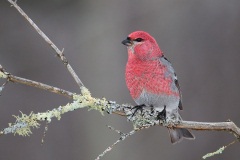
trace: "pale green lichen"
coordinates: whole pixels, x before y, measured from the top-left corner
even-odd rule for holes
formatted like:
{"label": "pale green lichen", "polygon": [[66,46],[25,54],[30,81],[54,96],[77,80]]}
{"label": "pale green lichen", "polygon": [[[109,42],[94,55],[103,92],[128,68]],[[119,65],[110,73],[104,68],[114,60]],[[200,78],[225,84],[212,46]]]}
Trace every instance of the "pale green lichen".
{"label": "pale green lichen", "polygon": [[103,115],[104,112],[102,112],[108,108],[106,107],[109,107],[107,103],[107,100],[104,98],[101,99],[95,98],[92,97],[91,94],[87,88],[83,87],[81,91],[82,91],[82,95],[74,95],[73,97],[74,101],[75,101],[81,104],[82,107],[80,108],[85,107],[89,107],[89,110],[96,110],[98,111]]}
{"label": "pale green lichen", "polygon": [[6,74],[1,71],[0,72],[0,78],[7,78],[8,76]]}
{"label": "pale green lichen", "polygon": [[[31,131],[31,127],[34,128],[39,128],[40,125],[34,117],[33,115],[35,115],[32,112],[28,115],[25,114],[21,112],[21,115],[19,116],[14,116],[16,119],[15,125],[16,124],[20,122],[21,123],[25,123],[26,125],[22,127],[16,129],[14,133],[14,135],[17,134],[23,136],[28,136],[33,133]],[[8,126],[10,127],[13,125],[11,124]]]}
{"label": "pale green lichen", "polygon": [[209,153],[207,154],[202,157],[204,159],[209,158],[207,157],[211,157],[217,154],[221,154],[224,150],[226,147],[227,146],[224,146],[220,148],[216,151],[211,153]]}
{"label": "pale green lichen", "polygon": [[47,121],[47,124],[51,122],[52,118],[56,118],[59,120],[61,119],[61,115],[67,112],[76,110],[77,109],[87,107],[91,110],[93,109],[98,111],[103,114],[103,112],[108,106],[109,108],[108,102],[105,98],[99,99],[91,97],[91,93],[89,92],[87,88],[83,87],[82,90],[82,95],[77,95],[76,93],[73,97],[74,102],[70,103],[69,103],[64,106],[60,106],[57,108],[52,109],[54,110],[49,110],[45,112],[38,113],[34,114],[32,111],[29,115],[23,114],[22,111],[20,116],[13,116],[16,118],[16,122],[13,124],[9,124],[9,127],[4,129],[2,132],[4,134],[12,133],[17,134],[23,136],[27,136],[31,134],[32,134],[31,128],[37,128],[40,126],[39,122],[42,121]]}
{"label": "pale green lichen", "polygon": [[133,122],[133,127],[134,129],[138,129],[144,126],[147,127],[147,126],[151,126],[157,123],[161,123],[158,121],[157,122],[154,116],[150,117],[145,117],[140,114],[138,116],[137,114],[132,122]]}

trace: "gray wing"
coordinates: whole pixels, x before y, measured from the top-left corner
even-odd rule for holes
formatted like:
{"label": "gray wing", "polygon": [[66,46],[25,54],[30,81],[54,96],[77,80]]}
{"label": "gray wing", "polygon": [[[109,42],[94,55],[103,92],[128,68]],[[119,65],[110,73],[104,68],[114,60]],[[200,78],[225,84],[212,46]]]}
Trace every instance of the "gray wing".
{"label": "gray wing", "polygon": [[166,66],[168,70],[166,74],[168,74],[165,76],[168,76],[173,77],[173,81],[174,83],[172,84],[172,88],[173,92],[175,90],[176,92],[176,89],[179,93],[180,97],[179,104],[178,106],[180,110],[183,110],[182,102],[182,98],[180,89],[180,85],[179,85],[177,77],[175,72],[170,62],[166,57],[162,56],[160,59],[161,63]]}

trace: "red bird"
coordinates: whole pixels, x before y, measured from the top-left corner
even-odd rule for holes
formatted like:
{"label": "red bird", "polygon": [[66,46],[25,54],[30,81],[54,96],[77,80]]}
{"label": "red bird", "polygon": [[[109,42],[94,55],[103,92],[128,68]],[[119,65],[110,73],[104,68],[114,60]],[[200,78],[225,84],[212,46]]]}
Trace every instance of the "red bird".
{"label": "red bird", "polygon": [[[158,117],[167,121],[165,122],[177,122],[182,120],[178,112],[178,109],[182,110],[181,96],[180,89],[178,82],[177,77],[171,64],[164,56],[157,43],[155,39],[149,34],[143,31],[135,31],[128,36],[122,43],[127,46],[128,52],[128,61],[126,66],[126,70],[125,74],[126,78],[126,83],[132,97],[139,107],[143,106],[146,107],[152,107],[160,113]],[[183,138],[194,139],[193,134],[189,130],[182,128],[168,128],[172,144],[178,142]]]}

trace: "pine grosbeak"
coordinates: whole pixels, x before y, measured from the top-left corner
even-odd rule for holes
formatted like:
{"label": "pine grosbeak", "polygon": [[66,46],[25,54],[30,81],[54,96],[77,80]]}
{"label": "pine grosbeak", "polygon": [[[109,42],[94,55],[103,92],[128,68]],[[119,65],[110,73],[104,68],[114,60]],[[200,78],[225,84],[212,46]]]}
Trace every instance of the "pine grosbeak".
{"label": "pine grosbeak", "polygon": [[[176,122],[182,120],[178,112],[179,108],[181,110],[183,109],[182,104],[180,89],[178,82],[177,77],[171,64],[164,56],[158,45],[156,41],[152,36],[147,33],[143,31],[135,31],[128,36],[122,43],[127,46],[128,52],[128,61],[126,66],[126,70],[125,74],[126,78],[126,83],[132,97],[138,106],[152,107],[160,113],[164,113],[164,119],[168,122]],[[193,134],[189,130],[182,128],[176,128],[172,127],[168,129],[172,144],[178,142],[183,138],[194,139]]]}

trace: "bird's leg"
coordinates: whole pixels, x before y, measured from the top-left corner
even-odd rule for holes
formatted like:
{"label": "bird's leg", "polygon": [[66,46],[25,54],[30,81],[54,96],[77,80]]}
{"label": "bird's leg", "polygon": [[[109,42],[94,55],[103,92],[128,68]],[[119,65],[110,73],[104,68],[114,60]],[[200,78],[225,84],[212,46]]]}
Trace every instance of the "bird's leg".
{"label": "bird's leg", "polygon": [[166,105],[165,105],[163,110],[162,111],[158,113],[157,118],[157,120],[160,120],[158,121],[162,120],[166,122]]}
{"label": "bird's leg", "polygon": [[150,109],[152,114],[154,113],[154,106],[152,105],[150,105]]}
{"label": "bird's leg", "polygon": [[132,108],[131,110],[135,109],[135,110],[132,115],[131,117],[133,117],[139,109],[141,111],[141,115],[143,111],[143,107],[147,107],[146,106],[145,104],[140,104],[142,105],[137,105]]}

